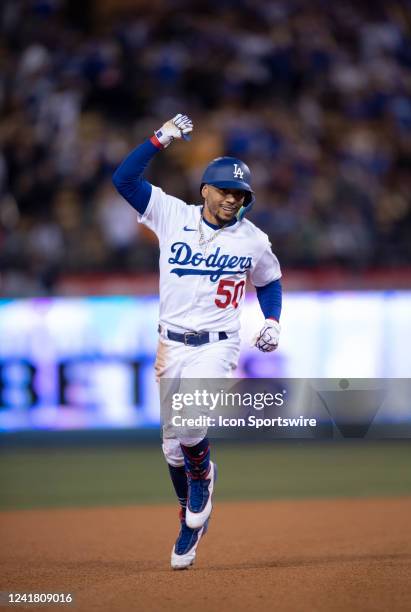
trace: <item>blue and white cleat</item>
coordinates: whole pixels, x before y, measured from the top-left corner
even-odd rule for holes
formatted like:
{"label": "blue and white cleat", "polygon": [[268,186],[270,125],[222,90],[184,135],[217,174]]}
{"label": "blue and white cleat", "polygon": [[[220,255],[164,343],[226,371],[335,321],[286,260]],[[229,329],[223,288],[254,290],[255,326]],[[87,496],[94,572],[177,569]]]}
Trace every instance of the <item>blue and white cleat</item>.
{"label": "blue and white cleat", "polygon": [[204,525],[210,516],[212,509],[212,498],[214,487],[217,477],[217,467],[214,463],[210,461],[210,467],[207,476],[203,478],[195,478],[189,473],[187,474],[188,480],[188,494],[186,514],[186,525],[192,529],[199,529]]}
{"label": "blue and white cleat", "polygon": [[181,527],[179,535],[173,548],[171,554],[171,567],[176,570],[180,570],[188,568],[193,565],[195,560],[197,547],[202,537],[206,534],[208,526],[208,520],[200,529],[192,529],[188,527],[182,514],[180,514]]}

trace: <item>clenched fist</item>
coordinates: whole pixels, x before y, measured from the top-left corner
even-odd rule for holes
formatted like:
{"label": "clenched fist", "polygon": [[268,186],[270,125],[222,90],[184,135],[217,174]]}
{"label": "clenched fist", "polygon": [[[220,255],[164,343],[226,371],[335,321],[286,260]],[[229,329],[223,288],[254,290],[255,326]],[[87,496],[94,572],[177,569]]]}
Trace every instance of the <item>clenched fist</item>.
{"label": "clenched fist", "polygon": [[176,116],[168,121],[158,130],[153,133],[164,148],[168,147],[174,139],[182,139],[188,140],[190,139],[189,135],[193,128],[192,120],[188,116],[181,114],[177,114]]}
{"label": "clenched fist", "polygon": [[278,345],[281,328],[280,324],[274,319],[266,319],[263,328],[257,333],[253,339],[252,346],[256,346],[260,351],[265,352],[271,352],[277,349]]}

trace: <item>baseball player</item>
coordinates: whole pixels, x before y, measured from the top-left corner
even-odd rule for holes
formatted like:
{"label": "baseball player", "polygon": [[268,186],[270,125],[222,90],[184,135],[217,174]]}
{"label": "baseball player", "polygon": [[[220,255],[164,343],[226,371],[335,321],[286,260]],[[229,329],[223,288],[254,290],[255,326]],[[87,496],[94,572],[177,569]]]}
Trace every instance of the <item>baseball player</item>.
{"label": "baseball player", "polygon": [[[229,156],[214,159],[205,169],[200,189],[204,205],[190,205],[144,180],[143,173],[150,160],[177,139],[189,140],[194,125],[188,116],[179,113],[127,156],[113,175],[113,182],[119,192],[137,211],[137,219],[156,233],[160,246],[160,298],[159,343],[155,368],[157,379],[222,378],[231,376],[238,363],[240,318],[247,277],[256,288],[257,296],[266,322],[255,338],[255,347],[267,353],[277,348],[280,334],[281,291],[279,262],[272,252],[268,236],[244,217],[254,204],[249,167],[240,160]],[[207,435],[196,437],[183,437],[163,428],[163,451],[180,505],[180,532],[171,553],[171,567],[181,570],[193,564],[200,539],[206,532],[212,508],[212,496],[217,473],[216,466],[210,459],[210,447]]]}

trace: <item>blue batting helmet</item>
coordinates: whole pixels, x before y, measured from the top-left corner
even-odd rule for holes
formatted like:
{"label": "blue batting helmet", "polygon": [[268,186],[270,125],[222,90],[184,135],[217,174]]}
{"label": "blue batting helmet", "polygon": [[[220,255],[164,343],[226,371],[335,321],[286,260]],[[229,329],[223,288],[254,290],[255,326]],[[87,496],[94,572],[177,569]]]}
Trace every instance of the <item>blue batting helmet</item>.
{"label": "blue batting helmet", "polygon": [[251,179],[250,171],[247,165],[237,158],[224,156],[214,159],[207,167],[204,172],[201,183],[201,188],[206,184],[222,188],[230,188],[242,190],[247,192],[244,204],[237,213],[237,219],[240,221],[249,210],[251,210],[255,200],[254,193],[250,185]]}

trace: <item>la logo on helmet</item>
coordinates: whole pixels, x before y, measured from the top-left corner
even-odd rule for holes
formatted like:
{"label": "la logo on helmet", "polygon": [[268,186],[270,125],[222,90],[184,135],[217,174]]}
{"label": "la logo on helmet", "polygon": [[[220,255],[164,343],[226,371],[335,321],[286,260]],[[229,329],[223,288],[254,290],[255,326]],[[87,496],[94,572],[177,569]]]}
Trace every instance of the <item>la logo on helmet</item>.
{"label": "la logo on helmet", "polygon": [[234,163],[234,167],[233,176],[242,180],[243,178],[243,174],[244,174],[240,167],[239,167],[237,163]]}

